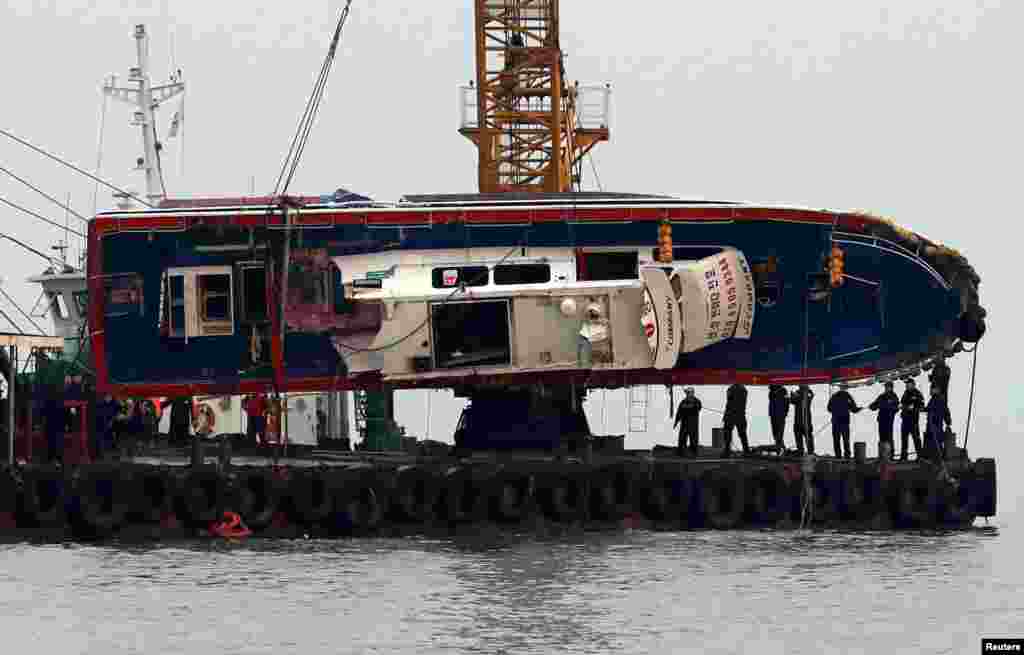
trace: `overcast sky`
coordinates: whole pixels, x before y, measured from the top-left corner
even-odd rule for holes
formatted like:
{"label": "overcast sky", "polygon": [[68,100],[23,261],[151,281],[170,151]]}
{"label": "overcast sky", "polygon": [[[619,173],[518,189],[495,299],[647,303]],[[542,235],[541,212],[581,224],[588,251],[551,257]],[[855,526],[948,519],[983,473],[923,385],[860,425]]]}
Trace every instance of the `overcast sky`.
{"label": "overcast sky", "polygon": [[[594,158],[605,189],[748,201],[778,201],[814,207],[870,210],[960,250],[982,275],[981,300],[990,313],[989,331],[979,350],[976,393],[969,448],[973,455],[1000,458],[1000,514],[1010,513],[1023,486],[1010,472],[1023,453],[1019,346],[1021,218],[1011,194],[1021,170],[1021,44],[1024,4],[1006,1],[803,2],[799,1],[686,3],[637,0],[629,4],[562,0],[562,41],[569,78],[613,85],[612,141],[595,149]],[[133,25],[144,22],[150,30],[154,80],[164,81],[174,61],[188,84],[184,145],[168,140],[164,165],[171,195],[220,195],[270,191],[323,56],[342,1],[268,2],[9,0],[0,8],[0,126],[88,168],[96,165],[102,77],[111,72],[124,76],[135,61]],[[387,201],[407,193],[475,191],[474,148],[458,134],[457,85],[473,77],[472,2],[383,2],[356,0],[320,113],[293,190],[320,194],[343,186]],[[9,141],[0,138],[0,164],[62,198],[70,192],[73,206],[84,215],[92,211],[92,184]],[[109,105],[101,168],[106,178],[141,191],[141,178],[130,170],[142,146],[127,105]],[[0,241],[5,289],[28,307],[40,292],[24,278],[42,271],[43,261]],[[627,438],[631,447],[673,442],[664,388],[652,388],[648,432]],[[43,250],[62,237],[59,231],[3,207],[3,230]],[[961,354],[952,364],[951,406],[962,437],[972,360]],[[598,398],[589,407],[594,431],[624,432],[625,396],[610,394],[603,411]],[[448,441],[458,408],[446,393],[432,392],[430,436]],[[63,212],[0,174],[0,195],[63,223]],[[425,434],[426,393],[415,392],[399,399],[399,419],[413,434]],[[751,428],[755,444],[770,442],[763,391],[751,394]],[[854,438],[876,444],[872,415],[861,414],[854,424]],[[721,388],[699,389],[707,407],[723,407]],[[705,412],[701,439],[707,444],[720,416]],[[176,103],[161,110],[159,133],[165,136]],[[825,388],[818,388],[818,423],[823,425]],[[865,403],[881,390],[874,388],[854,394]],[[830,453],[832,440],[826,429],[817,439]],[[110,206],[110,194],[100,191],[100,209]]]}

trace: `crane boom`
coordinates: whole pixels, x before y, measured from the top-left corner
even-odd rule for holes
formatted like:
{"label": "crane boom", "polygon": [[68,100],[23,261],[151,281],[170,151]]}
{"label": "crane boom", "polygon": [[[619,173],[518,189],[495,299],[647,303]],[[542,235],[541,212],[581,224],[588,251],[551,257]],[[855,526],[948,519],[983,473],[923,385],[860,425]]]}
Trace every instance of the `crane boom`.
{"label": "crane boom", "polygon": [[[476,81],[462,90],[463,114],[460,132],[476,145],[479,153],[478,186],[481,193],[510,192],[564,192],[579,187],[582,158],[598,143],[609,139],[608,112],[609,87],[582,87],[565,81],[563,54],[559,42],[559,0],[475,0]],[[581,121],[581,99],[588,93],[598,96],[597,110]]]}

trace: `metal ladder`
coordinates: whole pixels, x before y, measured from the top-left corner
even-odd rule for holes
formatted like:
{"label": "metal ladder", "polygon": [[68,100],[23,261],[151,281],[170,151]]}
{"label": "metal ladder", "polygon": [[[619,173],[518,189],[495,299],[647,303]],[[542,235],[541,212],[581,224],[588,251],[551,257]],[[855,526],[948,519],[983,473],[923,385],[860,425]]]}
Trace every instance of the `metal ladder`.
{"label": "metal ladder", "polygon": [[632,386],[629,388],[628,405],[628,425],[630,433],[646,432],[648,427],[648,407],[650,395],[650,387],[646,385],[642,386]]}

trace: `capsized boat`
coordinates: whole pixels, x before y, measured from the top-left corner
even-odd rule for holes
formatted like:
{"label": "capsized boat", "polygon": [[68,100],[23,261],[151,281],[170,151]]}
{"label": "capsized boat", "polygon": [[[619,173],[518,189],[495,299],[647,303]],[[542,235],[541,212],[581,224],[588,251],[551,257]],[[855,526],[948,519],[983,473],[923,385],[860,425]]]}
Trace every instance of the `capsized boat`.
{"label": "capsized boat", "polygon": [[912,370],[983,336],[985,312],[978,303],[978,276],[959,253],[881,219],[857,213],[608,193],[407,196],[393,205],[341,192],[305,198],[166,201],[159,209],[108,212],[90,223],[89,270],[93,346],[100,383],[130,393],[275,388],[289,390],[477,385],[577,381],[593,386],[662,383],[759,384],[866,380]]}

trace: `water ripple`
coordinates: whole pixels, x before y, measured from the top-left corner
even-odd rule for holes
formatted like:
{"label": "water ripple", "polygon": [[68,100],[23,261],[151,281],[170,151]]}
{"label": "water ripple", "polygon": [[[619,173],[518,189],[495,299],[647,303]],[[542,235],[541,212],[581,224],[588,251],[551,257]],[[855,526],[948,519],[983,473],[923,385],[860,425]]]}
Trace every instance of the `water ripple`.
{"label": "water ripple", "polygon": [[159,547],[134,544],[0,545],[0,631],[41,651],[94,653],[339,653],[536,653],[751,652],[766,653],[975,651],[981,635],[1024,634],[1024,575],[1016,562],[1022,535],[1005,528],[946,533],[773,532],[769,531],[595,534],[548,538],[508,535],[452,539],[375,539],[344,541],[183,542]]}

